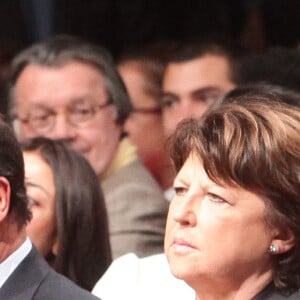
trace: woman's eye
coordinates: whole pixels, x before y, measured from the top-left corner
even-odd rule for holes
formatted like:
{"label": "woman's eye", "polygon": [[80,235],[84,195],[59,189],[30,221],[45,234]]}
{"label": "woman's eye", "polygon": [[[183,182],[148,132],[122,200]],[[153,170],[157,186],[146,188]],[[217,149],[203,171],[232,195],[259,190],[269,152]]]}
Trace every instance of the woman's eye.
{"label": "woman's eye", "polygon": [[175,192],[177,196],[183,196],[185,194],[186,190],[186,188],[182,187],[174,187]]}
{"label": "woman's eye", "polygon": [[27,196],[28,202],[28,206],[30,207],[35,206],[39,206],[39,202],[32,198],[33,197]]}
{"label": "woman's eye", "polygon": [[208,195],[209,199],[213,202],[220,203],[227,203],[227,201],[223,198],[217,195],[212,193],[208,193]]}

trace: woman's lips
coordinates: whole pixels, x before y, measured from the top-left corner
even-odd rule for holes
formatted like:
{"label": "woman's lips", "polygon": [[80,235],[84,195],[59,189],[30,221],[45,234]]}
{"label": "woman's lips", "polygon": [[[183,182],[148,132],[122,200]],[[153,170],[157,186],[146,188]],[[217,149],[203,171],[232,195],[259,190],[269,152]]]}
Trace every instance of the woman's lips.
{"label": "woman's lips", "polygon": [[190,243],[182,239],[179,239],[175,238],[173,243],[172,245],[172,249],[175,253],[182,254],[188,253],[197,249]]}

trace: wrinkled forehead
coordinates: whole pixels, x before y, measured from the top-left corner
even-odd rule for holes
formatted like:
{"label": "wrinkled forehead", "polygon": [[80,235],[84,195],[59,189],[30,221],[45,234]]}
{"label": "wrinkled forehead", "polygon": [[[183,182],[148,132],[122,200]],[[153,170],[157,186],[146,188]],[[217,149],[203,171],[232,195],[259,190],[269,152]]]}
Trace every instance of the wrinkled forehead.
{"label": "wrinkled forehead", "polygon": [[15,105],[20,106],[27,104],[36,105],[47,105],[51,106],[64,105],[68,105],[72,102],[82,101],[85,99],[99,99],[105,101],[107,97],[107,94],[103,77],[95,67],[84,63],[72,61],[72,62],[56,67],[51,67],[39,65],[27,65],[20,74],[16,83],[14,91]]}

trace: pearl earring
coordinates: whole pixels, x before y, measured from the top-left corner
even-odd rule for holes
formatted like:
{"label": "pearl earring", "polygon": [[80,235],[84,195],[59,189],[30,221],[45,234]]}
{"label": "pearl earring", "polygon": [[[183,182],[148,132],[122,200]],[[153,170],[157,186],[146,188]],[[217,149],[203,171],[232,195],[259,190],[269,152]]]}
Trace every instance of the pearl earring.
{"label": "pearl earring", "polygon": [[274,245],[270,245],[268,249],[268,252],[273,255],[277,254],[278,250],[278,248]]}

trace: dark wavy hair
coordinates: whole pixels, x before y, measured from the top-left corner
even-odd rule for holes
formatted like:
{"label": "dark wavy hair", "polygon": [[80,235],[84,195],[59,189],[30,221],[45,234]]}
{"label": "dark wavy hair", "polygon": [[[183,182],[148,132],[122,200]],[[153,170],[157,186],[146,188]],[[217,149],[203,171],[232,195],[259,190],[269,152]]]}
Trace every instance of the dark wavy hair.
{"label": "dark wavy hair", "polygon": [[117,62],[118,66],[126,65],[126,63],[131,62],[136,63],[145,80],[144,92],[154,97],[158,105],[160,104],[159,98],[161,94],[161,89],[162,81],[167,59],[167,57],[171,50],[172,44],[160,42],[151,43],[132,45],[125,48],[123,50],[119,56]]}
{"label": "dark wavy hair", "polygon": [[9,213],[17,224],[20,229],[31,219],[31,213],[28,207],[28,201],[26,195],[26,191],[24,181],[24,165],[23,156],[20,147],[12,129],[4,120],[4,116],[0,115],[0,176],[5,177],[9,182],[11,191]]}
{"label": "dark wavy hair", "polygon": [[91,290],[95,283],[100,278],[111,262],[111,251],[110,247],[107,214],[104,199],[98,178],[86,159],[81,156],[69,148],[62,141],[56,141],[45,138],[34,138],[36,139],[25,140],[21,145],[23,152],[36,152],[49,165],[53,173],[55,187],[56,215],[56,226],[58,245],[57,255],[49,255],[48,260],[52,267],[58,272],[66,276],[85,289]]}
{"label": "dark wavy hair", "polygon": [[293,248],[285,253],[274,256],[273,280],[276,287],[282,289],[300,289],[300,169],[300,108],[285,103],[284,99],[261,92],[242,97],[241,93],[235,98],[225,98],[222,103],[214,106],[200,119],[192,119],[184,121],[178,126],[176,131],[169,141],[170,154],[177,170],[181,168],[190,153],[194,152],[202,159],[205,171],[212,180],[218,183],[225,183],[259,193],[266,197],[266,222],[271,225],[282,226],[291,230],[295,237],[295,244]]}

